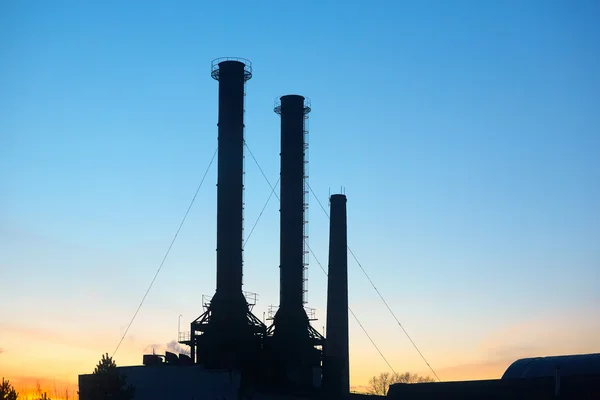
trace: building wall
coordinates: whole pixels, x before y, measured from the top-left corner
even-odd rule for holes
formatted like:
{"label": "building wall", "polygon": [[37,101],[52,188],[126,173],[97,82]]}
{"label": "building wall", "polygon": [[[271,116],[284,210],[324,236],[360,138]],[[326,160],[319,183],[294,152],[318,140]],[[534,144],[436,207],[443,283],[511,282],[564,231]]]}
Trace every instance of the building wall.
{"label": "building wall", "polygon": [[[177,366],[161,365],[159,366],[145,366],[119,367],[118,369],[127,379],[127,383],[135,386],[135,400],[153,400],[176,399],[194,400],[207,399],[237,399],[240,382],[240,373],[223,371],[208,371],[199,366]],[[79,386],[81,391],[93,383],[94,375],[79,375]]]}
{"label": "building wall", "polygon": [[[217,371],[204,370],[200,365],[184,366],[178,366],[162,364],[157,366],[140,366],[118,367],[118,371],[127,378],[127,384],[135,386],[135,395],[134,400],[163,400],[167,399],[180,400],[192,400],[215,399],[224,400],[239,399],[241,376],[239,372]],[[251,388],[246,388],[245,393],[252,392],[248,398],[255,400],[306,400],[314,398],[314,394],[290,393],[282,393],[281,389],[272,393],[256,391]],[[95,376],[91,374],[79,375],[79,382],[80,392],[84,393],[88,387],[92,387]],[[86,400],[82,395],[80,400]]]}
{"label": "building wall", "polygon": [[390,386],[388,397],[399,399],[424,400],[435,400],[439,399],[450,400],[458,399],[465,400],[495,399],[500,400],[508,399],[515,400],[540,400],[561,398],[576,399],[600,399],[600,375],[581,375],[561,378],[558,382],[553,378],[488,380],[476,381],[450,382],[411,384],[395,384]]}

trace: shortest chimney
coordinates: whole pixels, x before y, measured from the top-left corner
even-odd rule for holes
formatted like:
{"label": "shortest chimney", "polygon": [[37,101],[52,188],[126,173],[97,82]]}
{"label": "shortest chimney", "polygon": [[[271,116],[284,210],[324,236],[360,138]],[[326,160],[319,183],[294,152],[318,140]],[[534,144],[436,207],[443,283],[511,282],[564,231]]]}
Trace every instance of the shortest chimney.
{"label": "shortest chimney", "polygon": [[333,395],[343,395],[349,393],[349,343],[348,320],[348,264],[347,235],[346,196],[342,194],[335,194],[330,197],[330,231],[327,299],[327,310],[326,329],[327,335],[325,351],[323,386]]}

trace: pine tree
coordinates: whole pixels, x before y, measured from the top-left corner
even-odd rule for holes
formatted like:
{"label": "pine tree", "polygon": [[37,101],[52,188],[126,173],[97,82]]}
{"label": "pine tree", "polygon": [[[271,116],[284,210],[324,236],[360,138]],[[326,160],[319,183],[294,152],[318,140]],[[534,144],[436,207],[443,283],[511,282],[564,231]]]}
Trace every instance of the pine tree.
{"label": "pine tree", "polygon": [[16,391],[12,385],[9,380],[4,380],[4,378],[2,378],[2,383],[0,386],[0,400],[16,400],[18,399],[18,395]]}
{"label": "pine tree", "polygon": [[131,400],[134,396],[134,387],[127,384],[125,377],[119,374],[116,363],[107,353],[102,358],[94,369],[92,385],[79,392],[80,400],[104,400],[108,399],[115,400]]}

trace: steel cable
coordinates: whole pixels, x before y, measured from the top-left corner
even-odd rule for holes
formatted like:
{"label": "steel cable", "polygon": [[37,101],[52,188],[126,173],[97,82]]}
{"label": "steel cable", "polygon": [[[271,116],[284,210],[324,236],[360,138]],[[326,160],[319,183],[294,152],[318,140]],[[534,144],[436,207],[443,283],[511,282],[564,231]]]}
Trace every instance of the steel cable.
{"label": "steel cable", "polygon": [[214,152],[214,153],[204,174],[187,209],[181,222],[160,264],[142,299],[135,312],[124,333],[114,351],[112,357],[116,354],[140,310],[155,281],[163,266],[188,215],[201,188],[217,154],[218,147]]}

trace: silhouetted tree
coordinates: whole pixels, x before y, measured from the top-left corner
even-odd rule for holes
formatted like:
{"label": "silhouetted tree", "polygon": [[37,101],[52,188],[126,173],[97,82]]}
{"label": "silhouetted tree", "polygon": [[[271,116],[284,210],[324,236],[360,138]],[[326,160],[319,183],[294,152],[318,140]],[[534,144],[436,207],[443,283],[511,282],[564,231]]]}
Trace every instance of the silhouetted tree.
{"label": "silhouetted tree", "polygon": [[80,400],[129,400],[133,399],[135,387],[127,385],[126,378],[118,372],[117,366],[114,360],[106,353],[102,358],[94,369],[92,383],[89,387],[79,391]]}
{"label": "silhouetted tree", "polygon": [[4,380],[4,378],[2,378],[2,383],[0,386],[0,400],[16,400],[18,399],[18,395],[16,391],[12,385],[9,380]]}
{"label": "silhouetted tree", "polygon": [[418,383],[435,382],[435,379],[428,376],[420,376],[416,374],[412,374],[408,372],[403,373],[394,373],[384,372],[370,379],[367,389],[368,393],[383,396],[387,395],[390,385],[397,383]]}
{"label": "silhouetted tree", "polygon": [[116,362],[112,359],[113,358],[108,356],[108,353],[104,354],[106,355],[102,355],[102,358],[95,368],[93,373],[96,374],[109,373],[116,370]]}

